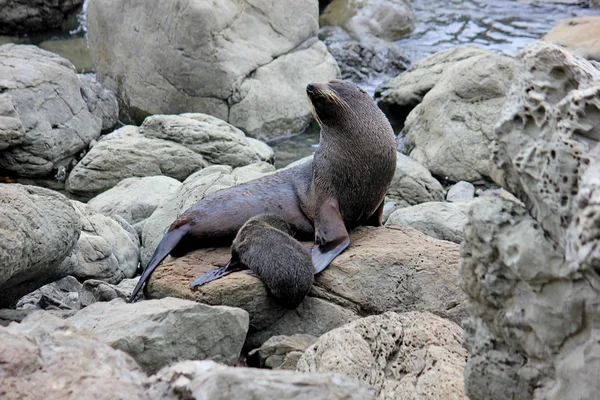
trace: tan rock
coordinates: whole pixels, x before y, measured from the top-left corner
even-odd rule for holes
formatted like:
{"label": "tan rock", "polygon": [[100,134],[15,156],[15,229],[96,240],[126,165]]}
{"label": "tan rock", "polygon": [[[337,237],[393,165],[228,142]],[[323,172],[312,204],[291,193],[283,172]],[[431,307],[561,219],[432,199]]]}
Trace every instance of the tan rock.
{"label": "tan rock", "polygon": [[547,34],[542,39],[551,43],[566,47],[574,52],[578,55],[593,60],[600,61],[600,16],[591,16],[589,17],[581,17],[564,20],[560,22]]}

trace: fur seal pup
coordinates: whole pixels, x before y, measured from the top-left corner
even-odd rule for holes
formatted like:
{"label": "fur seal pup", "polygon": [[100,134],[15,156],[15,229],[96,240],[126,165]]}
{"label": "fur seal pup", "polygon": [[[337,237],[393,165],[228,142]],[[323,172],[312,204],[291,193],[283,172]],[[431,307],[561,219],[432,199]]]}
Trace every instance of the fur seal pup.
{"label": "fur seal pup", "polygon": [[320,142],[312,161],[249,182],[212,193],[184,212],[170,227],[162,239],[145,269],[129,300],[133,301],[146,280],[167,255],[178,257],[196,248],[229,244],[243,224],[252,217],[264,213],[273,213],[284,219],[299,236],[314,235],[315,245],[312,249],[312,260],[317,274],[350,244],[348,230],[360,225],[380,226],[384,198],[395,171],[396,161],[396,145],[392,129],[386,117],[366,91],[351,82],[335,80],[324,84],[310,83],[306,89],[315,118],[321,127]]}
{"label": "fur seal pup", "polygon": [[289,224],[275,214],[262,214],[251,218],[240,228],[231,246],[231,259],[228,264],[207,273],[194,281],[191,286],[196,287],[213,280],[213,275],[221,277],[240,270],[249,269],[248,274],[255,276],[262,280],[268,291],[280,304],[289,309],[295,309],[309,292],[313,283],[314,269],[310,253],[294,238]]}

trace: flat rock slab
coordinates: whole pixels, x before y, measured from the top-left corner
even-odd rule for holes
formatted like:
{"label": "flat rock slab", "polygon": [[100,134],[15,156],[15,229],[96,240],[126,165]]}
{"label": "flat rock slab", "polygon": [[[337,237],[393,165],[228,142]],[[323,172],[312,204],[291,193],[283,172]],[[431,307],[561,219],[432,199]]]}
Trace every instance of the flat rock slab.
{"label": "flat rock slab", "polygon": [[[343,253],[323,272],[317,276],[314,287],[298,309],[289,311],[282,308],[270,297],[261,281],[242,272],[234,273],[192,291],[189,287],[190,282],[203,273],[215,267],[224,265],[230,258],[229,248],[212,248],[196,250],[183,257],[169,261],[157,268],[148,284],[147,296],[154,299],[169,296],[184,298],[215,305],[226,305],[243,308],[250,313],[251,332],[258,336],[246,343],[257,347],[273,335],[301,333],[306,333],[318,336],[361,315],[376,314],[391,310],[403,311],[426,310],[459,322],[465,317],[465,296],[458,285],[458,245],[429,237],[411,228],[402,226],[393,226],[382,228],[364,227],[354,230],[351,234],[352,245]],[[313,243],[304,243],[308,247]]]}
{"label": "flat rock slab", "polygon": [[127,304],[122,299],[92,304],[71,317],[70,321],[79,329],[93,334],[106,343],[131,355],[145,371],[151,374],[166,366],[182,360],[193,359],[199,360],[210,359],[233,366],[238,360],[248,329],[248,313],[241,309],[219,306],[209,306],[186,300],[171,298],[164,299],[139,302],[134,304]]}

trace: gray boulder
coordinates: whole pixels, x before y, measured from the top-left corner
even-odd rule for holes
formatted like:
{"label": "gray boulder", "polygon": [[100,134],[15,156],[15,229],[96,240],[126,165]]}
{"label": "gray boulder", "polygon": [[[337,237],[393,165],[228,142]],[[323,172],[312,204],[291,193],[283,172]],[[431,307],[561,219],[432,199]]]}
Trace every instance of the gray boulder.
{"label": "gray boulder", "polygon": [[165,176],[155,176],[127,178],[121,181],[114,187],[89,200],[87,204],[90,209],[111,217],[117,215],[121,217],[134,227],[137,233],[141,236],[142,229],[146,219],[175,192],[177,191],[181,184],[178,180]]}
{"label": "gray boulder", "polygon": [[79,292],[83,286],[74,276],[68,276],[55,282],[50,283],[22,297],[17,303],[16,308],[30,310],[34,309],[55,310],[79,310],[81,307],[79,299]]}
{"label": "gray boulder", "polygon": [[145,222],[142,233],[142,241],[141,260],[143,267],[147,263],[164,234],[173,221],[183,212],[210,193],[255,179],[275,171],[273,165],[263,162],[233,169],[228,166],[211,166],[188,177],[183,183],[176,193],[172,194]]}
{"label": "gray boulder", "polygon": [[368,42],[379,40],[396,41],[414,30],[416,26],[416,17],[411,2],[407,0],[393,0],[389,1],[379,0],[335,0],[328,4],[319,20],[321,26],[333,25],[342,27],[355,40]]}
{"label": "gray boulder", "polygon": [[2,13],[0,13],[0,34],[4,34],[13,35],[18,33],[22,33],[46,30],[59,27],[66,19],[69,14],[76,11],[82,4],[84,0],[40,0],[36,1],[24,0],[2,1]]}
{"label": "gray boulder", "polygon": [[248,312],[237,308],[208,306],[191,301],[171,298],[127,304],[123,299],[94,303],[68,319],[76,328],[94,335],[104,342],[131,355],[148,374],[154,373],[160,369],[181,360],[197,360],[210,359],[233,366],[238,360],[248,329]]}
{"label": "gray boulder", "polygon": [[448,203],[450,202],[428,202],[412,206],[398,209],[394,211],[386,221],[386,225],[406,225],[418,230],[432,237],[461,244],[464,236],[463,231],[463,227],[467,220],[467,213],[470,206],[469,202]]}
{"label": "gray boulder", "polygon": [[75,160],[102,131],[113,126],[117,119],[116,101],[113,94],[103,89],[88,78],[76,75],[74,67],[68,60],[34,46],[7,44],[0,47],[0,143],[0,167],[14,174],[25,177],[44,177],[56,174],[61,179]]}
{"label": "gray boulder", "polygon": [[384,314],[359,319],[325,334],[313,345],[308,348],[298,363],[298,371],[314,373],[339,373],[359,380],[363,384],[376,388],[378,399],[467,399],[464,392],[463,373],[467,352],[462,346],[462,329],[454,323],[426,312],[412,312],[400,314],[391,311]]}
{"label": "gray boulder", "polygon": [[50,282],[60,279],[72,273],[74,266],[70,258],[76,246],[80,233],[78,216],[67,198],[56,192],[43,188],[13,184],[0,184],[0,267],[0,292],[0,307],[13,306],[19,298]]}
{"label": "gray boulder", "polygon": [[160,371],[146,382],[149,386],[147,394],[150,399],[181,399],[184,393],[186,399],[201,399],[222,400],[237,399],[241,400],[264,399],[295,400],[374,400],[375,396],[372,388],[361,385],[355,380],[340,375],[330,374],[305,374],[289,371],[271,371],[252,368],[234,368],[220,365],[210,361],[185,361]]}
{"label": "gray boulder", "polygon": [[463,288],[470,298],[473,319],[465,336],[465,344],[471,353],[465,369],[465,387],[470,398],[503,399],[563,398],[594,399],[600,390],[600,383],[595,372],[599,367],[600,338],[594,323],[600,311],[597,293],[600,240],[600,180],[600,71],[587,61],[553,45],[537,42],[523,49],[518,56],[517,78],[511,90],[496,131],[491,175],[496,182],[516,196],[503,192],[491,193],[475,201],[466,224],[460,271]]}
{"label": "gray boulder", "polygon": [[86,280],[81,287],[79,291],[79,300],[82,308],[90,305],[96,302],[105,302],[113,300],[117,298],[126,299],[130,297],[133,290],[140,277],[132,279],[124,279],[116,285],[110,284],[104,281],[92,279]]}
{"label": "gray boulder", "polygon": [[125,278],[132,278],[136,271],[139,261],[139,239],[137,233],[125,220],[118,216],[111,218],[90,209],[86,204],[75,201],[70,201],[78,214],[81,233],[78,243],[77,263],[72,275],[82,280],[91,279],[100,279],[110,283],[118,283]]}
{"label": "gray boulder", "polygon": [[450,202],[469,201],[475,197],[475,187],[471,183],[464,181],[459,181],[451,187],[448,191],[446,196],[446,200]]}
{"label": "gray boulder", "polygon": [[437,201],[442,201],[444,198],[444,190],[442,186],[431,174],[428,169],[410,157],[398,152],[396,170],[388,191],[387,196],[396,201],[398,207],[405,207],[426,202]]}
{"label": "gray boulder", "polygon": [[6,327],[0,327],[0,374],[2,381],[0,392],[3,399],[15,400],[27,398],[38,399],[91,398],[103,400],[114,399],[141,399],[144,392],[143,383],[146,378],[134,361],[130,356],[105,344],[90,336],[81,334],[67,321],[44,312],[38,311],[24,319],[21,323],[13,323]]}
{"label": "gray boulder", "polygon": [[505,101],[507,92],[513,77],[514,62],[512,58],[499,55],[488,50],[480,49],[477,54],[457,62],[447,63],[435,85],[423,96],[423,100],[408,115],[405,122],[403,142],[409,155],[429,169],[434,176],[438,176],[453,182],[464,180],[475,182],[482,182],[489,178],[489,161],[493,136],[493,129],[500,116],[500,112]]}
{"label": "gray boulder", "polygon": [[[196,1],[181,9],[179,4],[152,0],[119,1],[99,0],[90,3],[87,12],[87,25],[90,49],[94,60],[99,81],[116,92],[121,102],[122,120],[140,124],[146,116],[154,114],[175,114],[192,110],[206,113],[229,122],[254,137],[276,136],[303,130],[311,120],[309,105],[306,99],[305,86],[312,81],[327,81],[339,75],[337,64],[317,37],[318,29],[318,2],[310,0],[283,0],[273,4],[229,0],[215,3],[207,0]],[[131,63],[131,54],[144,53],[144,63]],[[139,18],[139,7],[155,10],[144,18]],[[150,49],[146,43],[155,43]]]}
{"label": "gray boulder", "polygon": [[318,338],[314,336],[306,334],[295,334],[290,336],[281,335],[272,337],[268,340],[258,349],[256,349],[261,366],[273,369],[295,370],[299,359],[307,348],[316,342]]}

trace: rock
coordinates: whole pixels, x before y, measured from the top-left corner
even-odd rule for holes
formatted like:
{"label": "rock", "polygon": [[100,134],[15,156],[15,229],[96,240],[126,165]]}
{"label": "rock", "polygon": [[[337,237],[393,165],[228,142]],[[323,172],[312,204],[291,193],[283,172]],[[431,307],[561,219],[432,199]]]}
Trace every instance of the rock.
{"label": "rock", "polygon": [[147,392],[148,397],[154,399],[204,399],[219,400],[238,399],[242,400],[259,399],[302,400],[335,400],[339,399],[356,400],[375,400],[373,389],[360,385],[354,380],[340,375],[328,374],[302,374],[290,371],[272,371],[253,368],[234,368],[220,365],[210,361],[184,361],[173,366],[162,370],[148,380],[149,388]]}
{"label": "rock", "polygon": [[460,244],[463,239],[463,227],[467,220],[467,213],[470,206],[468,202],[451,203],[443,202],[428,202],[413,206],[397,209],[392,213],[386,222],[386,226],[395,225],[407,225],[437,239],[445,240]]}
{"label": "rock", "polygon": [[85,308],[69,319],[74,326],[83,331],[93,334],[104,342],[131,355],[148,374],[155,373],[160,369],[181,360],[196,359],[210,359],[233,366],[238,360],[248,329],[248,313],[240,309],[228,307],[213,307],[186,300],[171,298],[165,298],[160,300],[144,301],[128,305],[123,299],[95,303]]}
{"label": "rock", "polygon": [[382,224],[385,224],[391,214],[392,214],[396,207],[394,206],[396,205],[395,201],[386,201],[384,205],[384,207],[382,217]]}
{"label": "rock", "polygon": [[134,279],[124,279],[117,285],[113,285],[100,280],[91,279],[84,282],[79,292],[79,297],[82,307],[86,307],[96,302],[105,302],[113,300],[117,298],[128,299],[139,279],[139,277]]}
{"label": "rock", "polygon": [[0,121],[0,139],[8,138],[8,147],[4,144],[0,146],[0,167],[13,174],[25,177],[50,177],[56,174],[59,179],[64,179],[65,171],[70,169],[75,160],[101,132],[116,121],[116,101],[112,93],[103,89],[88,78],[76,75],[72,64],[66,59],[33,46],[7,44],[0,47]]}
{"label": "rock", "polygon": [[81,398],[108,399],[141,399],[144,390],[142,384],[145,378],[131,357],[120,351],[116,350],[92,337],[81,334],[69,322],[44,312],[36,312],[26,318],[19,324],[14,323],[6,327],[0,327],[0,374],[2,381],[0,396],[7,400],[28,398],[37,399]]}
{"label": "rock", "polygon": [[407,69],[410,64],[410,60],[403,52],[400,47],[388,44],[364,43],[351,40],[340,40],[340,27],[329,27],[323,29],[327,48],[338,63],[341,73],[342,79],[350,80],[356,83],[363,82],[367,84],[374,81],[382,80],[387,77],[396,76]]}
{"label": "rock", "polygon": [[402,128],[406,118],[413,108],[423,101],[424,96],[438,83],[446,70],[463,61],[489,53],[480,47],[472,46],[461,46],[436,53],[419,61],[411,66],[407,71],[383,83],[375,89],[375,97],[379,106],[386,114],[391,121]]}
{"label": "rock", "polygon": [[481,49],[478,54],[446,66],[434,87],[424,96],[422,102],[413,109],[406,119],[404,129],[404,143],[408,155],[428,168],[434,176],[438,176],[453,182],[464,180],[475,182],[483,182],[489,178],[489,161],[493,136],[493,128],[500,116],[500,111],[506,99],[506,93],[513,77],[514,62],[512,58]]}
{"label": "rock", "polygon": [[16,307],[19,309],[40,309],[79,310],[81,307],[79,299],[79,292],[82,286],[77,279],[72,276],[68,276],[62,279],[43,286],[18,300]]}
{"label": "rock", "polygon": [[[208,304],[239,307],[248,311],[252,328],[246,342],[247,347],[256,348],[273,336],[303,333],[319,336],[362,315],[378,314],[390,310],[410,311],[415,310],[427,310],[461,323],[465,315],[464,295],[458,286],[457,266],[458,260],[458,248],[456,244],[431,238],[409,227],[395,226],[383,228],[358,228],[351,233],[352,246],[336,258],[328,268],[317,276],[312,290],[297,310],[285,310],[272,300],[261,281],[242,272],[233,273],[192,291],[188,286],[191,281],[212,268],[224,265],[230,258],[229,248],[213,248],[196,250],[172,261],[167,261],[157,268],[149,281],[146,295],[150,298],[160,298],[170,296],[189,299]],[[308,247],[313,243],[304,243]]]}
{"label": "rock", "polygon": [[82,4],[84,0],[45,0],[32,2],[28,0],[11,0],[2,4],[2,12],[0,15],[0,34],[15,35],[13,34],[47,30],[59,27],[67,17],[71,13],[75,12]]}
{"label": "rock", "polygon": [[475,187],[471,183],[464,181],[459,181],[449,189],[445,199],[450,202],[467,201],[472,200],[475,196]]}
{"label": "rock", "polygon": [[[184,7],[180,4],[151,1],[100,0],[90,3],[86,13],[89,44],[99,81],[116,92],[121,102],[121,120],[138,124],[149,114],[175,114],[192,110],[209,114],[227,121],[254,137],[272,137],[302,131],[311,121],[310,109],[305,92],[306,85],[313,81],[327,81],[339,75],[339,68],[318,37],[318,2],[310,0],[281,0],[274,5],[243,1],[227,1],[215,3],[208,0],[191,2]],[[131,65],[131,55],[143,51],[144,62]],[[144,19],[139,18],[141,8],[156,10]],[[294,16],[292,24],[288,16]],[[146,43],[154,43],[151,49]]]}
{"label": "rock", "polygon": [[378,40],[396,41],[414,30],[416,26],[416,16],[410,1],[402,0],[385,1],[381,0],[334,0],[326,7],[319,20],[321,26],[333,25],[343,27],[354,40],[370,42]]}
{"label": "rock", "polygon": [[116,215],[121,217],[134,227],[137,233],[141,236],[142,229],[146,219],[175,192],[177,191],[181,184],[178,180],[165,176],[150,176],[140,178],[136,177],[132,178],[127,178],[121,181],[114,187],[89,200],[87,204],[90,209],[96,212],[112,217]]}
{"label": "rock", "polygon": [[565,47],[580,56],[591,60],[600,61],[600,24],[600,17],[596,16],[583,17],[567,19],[560,22],[547,34],[542,39],[542,40]]}
{"label": "rock", "polygon": [[315,336],[304,334],[296,334],[291,336],[286,336],[282,335],[272,337],[263,344],[258,351],[261,366],[273,369],[292,370],[296,370],[298,361],[306,349],[319,339]]}
{"label": "rock", "polygon": [[444,198],[444,190],[441,184],[435,179],[427,169],[418,162],[399,152],[397,154],[397,164],[395,173],[389,188],[387,196],[396,201],[398,207],[405,207],[421,203],[433,201],[442,201]]}
{"label": "rock", "polygon": [[92,279],[100,279],[110,283],[118,283],[125,278],[132,278],[136,271],[139,261],[139,239],[137,233],[125,220],[118,216],[111,218],[95,212],[85,204],[75,201],[70,201],[79,215],[81,234],[78,241],[77,264],[72,274],[81,280]]}
{"label": "rock", "polygon": [[145,222],[142,233],[141,264],[145,266],[171,223],[183,212],[196,203],[209,193],[258,178],[274,171],[273,165],[262,162],[234,169],[228,166],[212,166],[204,169],[188,177],[176,193],[165,199],[165,201]]}
{"label": "rock", "polygon": [[589,62],[551,44],[537,42],[523,49],[517,57],[517,76],[504,107],[497,129],[491,168],[493,180],[516,196],[491,193],[476,200],[470,211],[461,252],[461,285],[470,298],[472,319],[465,336],[465,346],[471,352],[465,371],[465,387],[470,398],[559,399],[566,398],[595,399],[600,388],[596,373],[600,340],[595,323],[600,309],[598,301],[598,266],[600,242],[598,194],[600,190],[600,72]]}
{"label": "rock", "polygon": [[121,128],[98,142],[74,168],[67,179],[66,188],[69,192],[80,196],[90,198],[117,185],[121,180],[132,177],[141,177],[163,175],[179,180],[183,180],[199,169],[204,168],[207,164],[202,156],[180,144],[164,140],[147,138],[141,135],[133,128],[128,127],[126,135],[121,136]]}
{"label": "rock", "polygon": [[16,322],[21,323],[28,315],[37,313],[39,315],[42,313],[46,313],[54,315],[60,318],[66,318],[75,314],[77,312],[74,310],[51,310],[29,309],[0,309],[0,326],[8,326],[12,322]]}
{"label": "rock", "polygon": [[16,184],[0,184],[0,266],[0,293],[0,307],[12,307],[19,298],[50,282],[63,278],[73,271],[74,265],[66,261],[76,246],[80,232],[77,214],[66,197],[48,189]]}
{"label": "rock", "polygon": [[[274,157],[272,149],[266,154],[261,155],[252,148],[256,146],[255,142],[251,145],[242,131],[220,119],[204,114],[197,113],[193,114],[169,115],[156,115],[146,118],[140,128],[140,133],[146,137],[168,140],[181,144],[198,154],[202,155],[206,161],[212,164],[223,164],[238,167],[261,161],[266,161]],[[271,148],[265,144],[259,153]]]}
{"label": "rock", "polygon": [[462,329],[454,323],[426,312],[412,312],[400,314],[389,312],[381,315],[359,319],[325,334],[313,345],[308,348],[298,363],[298,371],[320,373],[334,372],[358,379],[361,383],[375,388],[379,399],[467,399],[464,392],[463,373],[467,352],[462,346]]}

